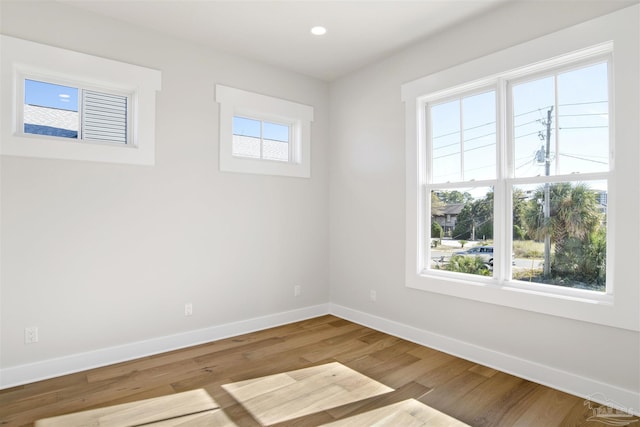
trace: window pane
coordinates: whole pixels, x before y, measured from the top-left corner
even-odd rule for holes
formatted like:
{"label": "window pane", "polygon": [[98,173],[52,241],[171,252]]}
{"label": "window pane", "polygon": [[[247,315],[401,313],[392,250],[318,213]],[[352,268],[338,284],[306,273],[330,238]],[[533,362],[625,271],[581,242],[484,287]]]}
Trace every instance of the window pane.
{"label": "window pane", "polygon": [[491,276],[493,267],[493,227],[494,223],[493,204],[493,187],[473,187],[452,190],[438,189],[431,190],[431,215],[428,222],[428,241],[430,249],[425,264],[427,268],[479,275]]}
{"label": "window pane", "polygon": [[496,112],[495,91],[466,97],[446,103],[430,106],[430,115],[432,151],[432,182],[436,183],[465,181],[487,179],[494,179],[496,175]]}
{"label": "window pane", "polygon": [[513,116],[515,159],[515,176],[519,177],[608,171],[609,167],[608,86],[607,62],[585,67],[536,80],[514,85],[512,89],[513,99]]}
{"label": "window pane", "polygon": [[460,158],[460,141],[461,137],[460,124],[460,101],[456,100],[446,103],[432,106],[430,109],[431,137],[432,145],[432,182],[437,183],[461,181]]}
{"label": "window pane", "polygon": [[608,86],[607,63],[601,63],[558,75],[558,95],[559,155],[557,159],[559,173],[564,174],[608,171],[609,167]]}
{"label": "window pane", "polygon": [[[514,137],[514,164],[516,177],[555,175],[555,139],[554,122],[547,127],[549,110],[551,113],[551,117],[554,118],[555,92],[554,78],[552,76],[515,85],[512,88],[513,114],[512,120]],[[549,139],[547,142],[547,130],[549,130]]]}
{"label": "window pane", "polygon": [[268,160],[289,161],[289,142],[290,126],[267,122],[263,122],[263,158]]}
{"label": "window pane", "polygon": [[281,124],[235,116],[233,120],[233,134],[232,155],[236,156],[289,162],[289,152],[290,126]]}
{"label": "window pane", "polygon": [[257,120],[236,116],[233,119],[233,132],[232,155],[242,157],[261,158],[261,122]]}
{"label": "window pane", "polygon": [[464,174],[463,179],[467,181],[471,180],[494,179],[496,175],[496,114],[495,91],[463,98],[464,152]]}
{"label": "window pane", "polygon": [[[513,186],[513,219],[514,231],[513,251],[516,256],[512,274],[514,279],[575,288],[605,291],[606,277],[607,186],[605,181],[563,182],[546,184]],[[544,203],[549,200],[548,212]],[[547,259],[549,268],[545,269]]]}
{"label": "window pane", "polygon": [[78,138],[78,89],[71,87],[33,80],[25,79],[24,86],[24,132],[26,133],[71,138]]}
{"label": "window pane", "polygon": [[233,134],[236,135],[257,138],[261,138],[261,121],[237,116],[234,116],[233,121]]}
{"label": "window pane", "polygon": [[289,160],[289,147],[288,143],[284,142],[277,141],[271,140],[263,140],[263,158],[268,160],[287,161]]}
{"label": "window pane", "polygon": [[289,126],[285,125],[267,122],[263,122],[263,138],[269,140],[277,141],[282,142],[289,142]]}

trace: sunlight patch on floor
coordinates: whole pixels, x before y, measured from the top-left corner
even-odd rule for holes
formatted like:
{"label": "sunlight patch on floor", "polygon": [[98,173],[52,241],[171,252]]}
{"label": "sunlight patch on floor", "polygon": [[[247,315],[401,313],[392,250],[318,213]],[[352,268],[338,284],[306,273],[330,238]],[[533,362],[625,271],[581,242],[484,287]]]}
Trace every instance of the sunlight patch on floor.
{"label": "sunlight patch on floor", "polygon": [[387,427],[395,427],[399,426],[408,427],[419,427],[423,426],[436,427],[469,427],[468,425],[460,421],[430,407],[414,399],[409,399],[400,402],[330,423],[326,424],[320,427],[345,427],[364,426]]}
{"label": "sunlight patch on floor", "polygon": [[224,385],[223,388],[228,392],[240,403],[263,425],[269,425],[289,420],[390,392],[394,390],[339,363],[335,362],[322,365]]}
{"label": "sunlight patch on floor", "polygon": [[[234,425],[207,392],[201,389],[191,391],[91,410],[39,420],[35,423],[35,427],[64,427],[87,426],[114,427],[125,427],[145,425],[161,426],[194,425],[230,426]],[[205,420],[212,420],[212,423],[204,424],[195,424]]]}

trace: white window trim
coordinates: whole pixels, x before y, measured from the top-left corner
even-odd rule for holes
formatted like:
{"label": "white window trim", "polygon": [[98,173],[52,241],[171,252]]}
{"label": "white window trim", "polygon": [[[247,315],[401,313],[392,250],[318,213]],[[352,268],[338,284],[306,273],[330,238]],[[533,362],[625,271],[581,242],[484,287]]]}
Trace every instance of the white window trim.
{"label": "white window trim", "polygon": [[[131,164],[155,165],[155,115],[156,93],[161,87],[161,75],[160,71],[15,38],[1,35],[1,69],[0,86],[3,92],[12,96],[2,96],[0,118],[2,125],[0,151],[1,155]],[[27,134],[23,133],[21,116],[23,100],[21,88],[25,77],[49,81],[58,81],[70,86],[78,85],[109,93],[116,92],[130,95],[131,118],[129,144],[86,142],[74,139]]]}
{"label": "white window trim", "polygon": [[[219,154],[220,170],[224,171],[257,174],[310,178],[311,134],[310,126],[313,119],[313,107],[281,99],[221,85],[216,85],[216,101],[220,104],[219,143]],[[233,119],[235,115],[243,116],[265,121],[290,124],[291,128],[290,152],[292,156],[289,162],[273,160],[257,159],[233,156],[232,152],[233,132]]]}
{"label": "white window trim", "polygon": [[[420,214],[429,205],[424,195],[425,180],[420,163],[425,157],[426,146],[418,142],[424,139],[426,129],[418,127],[423,121],[425,94],[432,94],[436,98],[445,97],[452,87],[458,92],[482,87],[506,71],[513,70],[509,77],[516,78],[521,71],[536,71],[528,64],[547,63],[541,66],[548,67],[548,58],[564,57],[556,65],[561,66],[564,61],[578,61],[583,57],[593,55],[598,49],[586,49],[591,46],[599,46],[606,52],[608,42],[615,44],[615,63],[610,76],[616,84],[610,101],[616,114],[613,127],[617,141],[625,141],[616,147],[616,175],[609,178],[609,193],[613,202],[622,182],[627,182],[625,188],[637,189],[640,182],[637,167],[621,169],[621,159],[639,159],[637,144],[640,137],[636,120],[640,113],[640,108],[637,96],[640,47],[636,16],[621,11],[487,56],[402,85],[402,99],[405,103],[406,123],[406,253],[405,278],[407,287],[488,303],[633,330],[640,330],[637,302],[640,298],[638,282],[640,251],[637,214],[640,195],[636,190],[626,192],[625,209],[618,209],[610,204],[608,242],[608,254],[613,260],[613,267],[606,272],[611,278],[613,294],[609,295],[548,285],[530,286],[508,281],[500,282],[492,278],[430,274],[425,276],[421,270],[421,238],[424,234],[424,221],[420,221]],[[506,133],[506,125],[502,125],[497,131]],[[496,214],[506,210],[496,206]],[[622,221],[625,227],[614,227]]]}

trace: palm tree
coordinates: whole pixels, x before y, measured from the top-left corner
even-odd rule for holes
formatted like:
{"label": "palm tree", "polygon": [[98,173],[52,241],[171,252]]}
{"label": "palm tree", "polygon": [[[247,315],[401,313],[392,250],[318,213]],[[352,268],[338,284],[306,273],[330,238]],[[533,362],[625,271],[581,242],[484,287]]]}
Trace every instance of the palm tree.
{"label": "palm tree", "polygon": [[544,203],[544,187],[537,189],[526,213],[526,221],[530,234],[537,240],[543,240],[548,234],[555,245],[555,259],[551,266],[555,274],[579,274],[578,267],[583,264],[582,256],[589,252],[587,248],[593,235],[600,227],[602,215],[599,210],[596,195],[585,183],[578,183],[574,185],[569,183],[556,183],[550,185],[550,215],[546,219],[543,211]]}

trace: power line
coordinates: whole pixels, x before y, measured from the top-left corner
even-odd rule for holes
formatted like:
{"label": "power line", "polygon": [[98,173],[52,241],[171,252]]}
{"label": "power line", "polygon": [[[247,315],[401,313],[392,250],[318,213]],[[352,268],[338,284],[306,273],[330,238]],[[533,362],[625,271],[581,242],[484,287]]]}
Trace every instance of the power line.
{"label": "power line", "polygon": [[[491,132],[491,133],[472,138],[466,139],[461,142],[467,142],[483,138],[488,136],[495,135],[495,132]],[[449,147],[454,146],[460,145],[460,141],[456,141],[456,142],[441,146],[433,148],[433,151]],[[494,145],[495,143],[495,142],[491,144],[489,145]],[[469,150],[464,150],[465,152]]]}
{"label": "power line", "polygon": [[538,112],[542,111],[541,110],[550,108],[552,106],[546,106],[536,109],[532,110],[514,115],[513,117],[519,117],[524,115],[533,113]]}
{"label": "power line", "polygon": [[[461,153],[465,153],[488,147],[495,146],[495,143],[489,143],[491,144],[487,144],[480,146],[466,149]],[[442,155],[435,157],[431,159],[434,160],[461,154],[460,150],[452,153]]]}
{"label": "power line", "polygon": [[608,100],[603,100],[599,101],[594,101],[586,102],[572,103],[562,104],[558,104],[558,106],[573,106],[582,105],[595,104],[608,103]]}
{"label": "power line", "polygon": [[573,117],[592,116],[601,116],[610,114],[607,112],[602,112],[604,113],[591,113],[571,114],[559,114],[558,117]]}
{"label": "power line", "polygon": [[529,164],[532,164],[532,160],[531,159],[527,159],[527,161],[521,164],[522,165],[516,167],[515,169],[518,170],[525,166]]}
{"label": "power line", "polygon": [[564,154],[576,156],[580,156],[586,158],[593,158],[606,159],[609,157],[605,155],[588,155],[584,154],[566,153],[561,153]]}
{"label": "power line", "polygon": [[528,133],[523,135],[515,136],[514,139],[522,138],[528,136],[532,135],[536,135],[540,134],[541,131],[534,131],[536,132]]}
{"label": "power line", "polygon": [[592,129],[603,128],[607,128],[610,126],[583,126],[579,127],[561,127],[558,129],[563,130],[567,130],[586,129]]}
{"label": "power line", "polygon": [[[558,104],[558,106],[575,106],[582,105],[597,104],[608,103],[608,100],[603,100],[599,101],[595,101],[574,103]],[[563,114],[557,116],[559,117],[570,117],[591,116],[608,115],[608,112],[601,113],[592,113],[570,114]],[[542,111],[547,109],[551,107],[551,106],[540,107],[540,108],[528,111],[513,115],[513,119],[514,118]],[[494,121],[472,127],[463,129],[465,131],[466,131],[475,129],[497,123]],[[454,135],[460,133],[459,129],[458,131],[453,132],[432,137],[432,139],[442,138],[442,137]],[[523,126],[528,124],[532,124],[540,121],[540,119],[536,119],[522,124],[516,125],[513,127],[518,127]]]}
{"label": "power line", "polygon": [[534,120],[527,122],[516,125],[514,125],[514,129],[515,128],[523,126],[530,125],[528,124],[540,123],[540,121],[541,120],[537,119],[535,120]]}
{"label": "power line", "polygon": [[[496,123],[495,121],[491,121],[493,122],[488,122],[484,124],[468,128],[464,128],[463,131],[466,131],[476,129]],[[432,137],[432,139],[442,138],[443,137],[458,134],[462,131],[458,130],[447,134],[444,134]]]}
{"label": "power line", "polygon": [[599,160],[588,159],[583,157],[567,154],[563,153],[559,153],[559,155],[567,157],[574,158],[579,160],[591,162],[601,164],[608,165],[608,162],[598,161]]}
{"label": "power line", "polygon": [[[476,140],[484,138],[488,136],[495,135],[496,133],[497,132],[492,132],[487,134],[486,134],[464,140],[463,142],[467,142]],[[495,145],[495,142],[493,142],[493,143],[489,145]],[[464,150],[467,151],[469,150]]]}
{"label": "power line", "polygon": [[464,150],[465,154],[467,152],[473,151],[484,148],[488,147],[495,146],[495,143],[489,143],[491,144],[486,144],[481,146],[470,148],[466,150]]}

